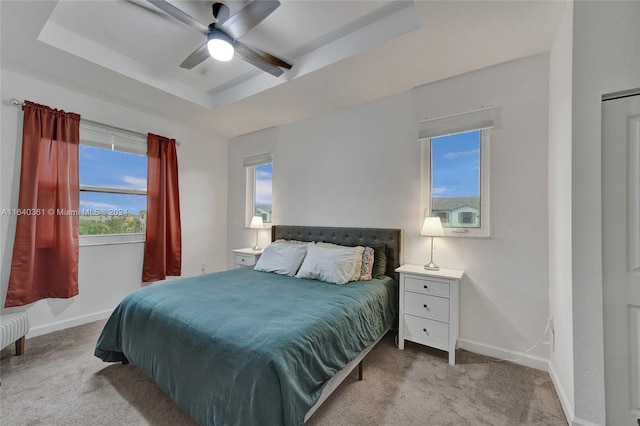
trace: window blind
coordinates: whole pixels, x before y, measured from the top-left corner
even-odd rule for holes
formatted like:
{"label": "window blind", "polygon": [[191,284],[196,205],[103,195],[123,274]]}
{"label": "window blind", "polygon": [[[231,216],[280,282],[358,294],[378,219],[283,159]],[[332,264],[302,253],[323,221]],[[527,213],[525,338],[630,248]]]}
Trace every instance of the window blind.
{"label": "window blind", "polygon": [[115,130],[97,125],[92,123],[80,122],[80,143],[87,145],[105,149],[114,150],[136,154],[147,155],[147,138],[131,133]]}
{"label": "window blind", "polygon": [[263,153],[247,156],[243,158],[243,165],[245,168],[258,166],[264,164],[272,163],[272,153],[271,151]]}
{"label": "window blind", "polygon": [[448,116],[425,120],[419,123],[419,138],[421,139],[466,132],[476,130],[491,128],[495,126],[495,114],[493,106],[477,110]]}

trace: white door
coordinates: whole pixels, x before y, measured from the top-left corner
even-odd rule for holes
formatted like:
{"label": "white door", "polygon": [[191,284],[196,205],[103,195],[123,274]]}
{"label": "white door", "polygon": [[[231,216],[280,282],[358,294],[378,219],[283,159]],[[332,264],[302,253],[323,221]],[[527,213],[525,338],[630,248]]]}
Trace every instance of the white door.
{"label": "white door", "polygon": [[640,92],[636,91],[636,95],[602,102],[602,208],[604,331],[605,385],[607,426],[640,426],[640,130]]}

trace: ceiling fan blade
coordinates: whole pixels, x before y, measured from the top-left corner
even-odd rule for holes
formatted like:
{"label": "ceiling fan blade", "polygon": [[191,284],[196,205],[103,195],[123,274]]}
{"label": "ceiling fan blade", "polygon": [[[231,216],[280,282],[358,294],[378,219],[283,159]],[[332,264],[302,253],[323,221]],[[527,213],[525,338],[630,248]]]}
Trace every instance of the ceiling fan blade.
{"label": "ceiling fan blade", "polygon": [[187,69],[191,69],[205,60],[210,57],[207,46],[207,43],[205,43],[202,45],[187,57],[180,65],[181,68]]}
{"label": "ceiling fan blade", "polygon": [[254,0],[245,7],[222,23],[216,23],[216,26],[225,32],[234,39],[238,39],[261,22],[280,6],[280,2],[276,0]]}
{"label": "ceiling fan blade", "polygon": [[235,49],[238,54],[247,62],[274,76],[278,77],[283,74],[283,70],[269,61],[268,58],[266,58],[258,51],[236,40],[235,45]]}
{"label": "ceiling fan blade", "polygon": [[214,18],[216,18],[216,23],[221,25],[223,23],[229,18],[229,7],[222,3],[217,2],[212,4],[212,10]]}
{"label": "ceiling fan blade", "polygon": [[241,49],[253,51],[253,54],[257,54],[259,56],[265,61],[271,64],[282,68],[291,69],[292,65],[288,63],[283,60],[257,48],[248,46],[239,41],[235,41],[236,50]]}
{"label": "ceiling fan blade", "polygon": [[139,0],[123,0],[127,3],[137,7],[140,9],[150,13],[163,19],[174,22],[173,18],[148,4],[146,0],[143,1]]}
{"label": "ceiling fan blade", "polygon": [[203,24],[199,22],[189,15],[165,0],[146,0],[151,4],[178,20],[184,23],[198,31],[206,35],[207,35],[209,31],[208,27]]}

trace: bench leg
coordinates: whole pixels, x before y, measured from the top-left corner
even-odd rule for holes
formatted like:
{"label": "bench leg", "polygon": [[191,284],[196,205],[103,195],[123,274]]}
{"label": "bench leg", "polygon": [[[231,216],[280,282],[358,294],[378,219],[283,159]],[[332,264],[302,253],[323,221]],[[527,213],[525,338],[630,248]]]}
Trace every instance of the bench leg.
{"label": "bench leg", "polygon": [[23,354],[24,352],[25,344],[25,340],[26,340],[25,336],[23,336],[15,342],[15,351],[18,356]]}

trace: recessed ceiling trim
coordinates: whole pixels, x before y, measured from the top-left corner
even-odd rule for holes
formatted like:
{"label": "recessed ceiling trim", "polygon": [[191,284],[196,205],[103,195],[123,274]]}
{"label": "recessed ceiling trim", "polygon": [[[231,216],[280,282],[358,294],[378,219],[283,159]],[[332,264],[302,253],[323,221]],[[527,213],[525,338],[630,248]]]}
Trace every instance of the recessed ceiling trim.
{"label": "recessed ceiling trim", "polygon": [[116,72],[143,83],[212,110],[214,101],[212,96],[174,78],[161,73],[127,56],[118,53],[113,50],[69,30],[49,20],[43,28],[38,37],[38,41],[42,42],[93,63]]}
{"label": "recessed ceiling trim", "polygon": [[320,47],[305,55],[296,59],[298,65],[294,71],[296,77],[304,75],[339,61],[363,52],[373,47],[387,42],[418,29],[422,26],[415,4],[411,2],[404,8],[385,17],[371,23],[332,42]]}
{"label": "recessed ceiling trim", "polygon": [[370,49],[420,28],[421,22],[414,1],[401,1],[386,8],[388,14],[373,14],[369,17],[371,21],[344,35],[294,59],[294,67],[279,78],[263,73],[257,75],[218,92],[207,92],[190,85],[93,40],[68,29],[49,18],[38,36],[38,41],[42,42],[90,62],[170,94],[211,110],[216,110],[313,72]]}
{"label": "recessed ceiling trim", "polygon": [[376,46],[418,29],[422,26],[418,13],[413,2],[408,2],[407,6],[383,18],[377,20],[363,27],[294,59],[294,65],[292,69],[284,73],[282,77],[276,79],[269,75],[261,74],[220,92],[216,93],[213,108],[220,108],[305,75],[365,51]]}

